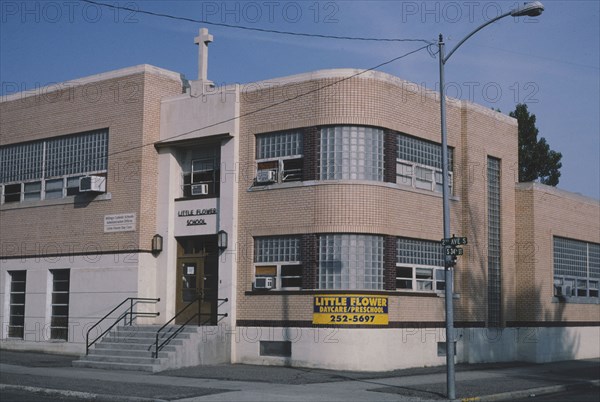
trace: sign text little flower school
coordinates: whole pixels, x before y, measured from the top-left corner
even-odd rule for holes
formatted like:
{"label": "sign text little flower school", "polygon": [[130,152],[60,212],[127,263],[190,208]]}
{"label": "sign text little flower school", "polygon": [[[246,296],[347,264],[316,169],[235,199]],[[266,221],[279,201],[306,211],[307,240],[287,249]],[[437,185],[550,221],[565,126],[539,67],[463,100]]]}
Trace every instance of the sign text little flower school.
{"label": "sign text little flower school", "polygon": [[388,298],[384,296],[358,295],[320,295],[314,297],[313,324],[344,325],[388,325]]}

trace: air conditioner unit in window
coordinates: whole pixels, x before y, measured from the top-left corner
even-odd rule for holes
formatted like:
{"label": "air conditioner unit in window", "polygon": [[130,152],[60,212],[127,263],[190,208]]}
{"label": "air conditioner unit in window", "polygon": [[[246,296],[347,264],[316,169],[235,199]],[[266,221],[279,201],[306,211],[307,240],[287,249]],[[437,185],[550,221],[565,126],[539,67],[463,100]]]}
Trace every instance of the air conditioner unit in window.
{"label": "air conditioner unit in window", "polygon": [[562,296],[567,297],[573,296],[572,295],[572,286],[567,285],[563,285],[562,288]]}
{"label": "air conditioner unit in window", "polygon": [[572,287],[568,285],[555,285],[555,296],[560,297],[570,297],[572,294]]}
{"label": "air conditioner unit in window", "polygon": [[257,289],[272,289],[274,286],[274,278],[272,277],[257,277],[256,279],[255,277],[254,288]]}
{"label": "air conditioner unit in window", "polygon": [[106,190],[106,178],[102,176],[85,176],[80,178],[79,185],[79,192],[91,192],[104,193]]}
{"label": "air conditioner unit in window", "polygon": [[554,296],[557,297],[562,296],[562,285],[556,285],[555,283],[554,288]]}
{"label": "air conditioner unit in window", "polygon": [[208,193],[208,184],[195,184],[191,185],[191,194],[195,196],[198,195],[207,195]]}
{"label": "air conditioner unit in window", "polygon": [[273,169],[268,169],[270,170],[258,170],[256,180],[257,183],[271,183],[276,181],[277,179],[277,170]]}

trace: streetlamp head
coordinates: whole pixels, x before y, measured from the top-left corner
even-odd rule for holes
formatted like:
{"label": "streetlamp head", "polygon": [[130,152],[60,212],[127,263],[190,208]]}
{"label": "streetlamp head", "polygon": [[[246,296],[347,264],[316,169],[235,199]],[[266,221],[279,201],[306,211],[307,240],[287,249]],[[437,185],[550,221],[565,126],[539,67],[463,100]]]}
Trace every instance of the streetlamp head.
{"label": "streetlamp head", "polygon": [[543,4],[539,1],[531,1],[533,2],[528,2],[510,11],[510,15],[514,17],[527,16],[531,17],[535,17],[541,15],[544,10]]}

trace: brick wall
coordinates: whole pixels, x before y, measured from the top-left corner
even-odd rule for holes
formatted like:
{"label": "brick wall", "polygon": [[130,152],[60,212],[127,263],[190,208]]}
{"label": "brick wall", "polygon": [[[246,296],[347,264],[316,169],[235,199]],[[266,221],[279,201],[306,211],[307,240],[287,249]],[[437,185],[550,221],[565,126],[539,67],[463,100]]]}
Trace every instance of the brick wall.
{"label": "brick wall", "polygon": [[553,236],[559,236],[587,242],[600,243],[600,204],[597,200],[566,192],[536,183],[522,183],[517,186],[517,216],[518,228],[523,231],[517,235],[518,248],[515,256],[517,267],[517,293],[518,297],[517,322],[524,322],[600,321],[600,304],[582,304],[558,302],[553,298],[554,293],[553,278],[554,274],[553,263]]}
{"label": "brick wall", "polygon": [[454,173],[455,193],[461,197],[462,222],[461,235],[468,237],[469,244],[464,247],[465,255],[459,259],[455,272],[455,281],[456,291],[461,294],[461,300],[455,304],[457,317],[467,317],[479,321],[487,321],[487,293],[488,205],[487,160],[490,156],[499,159],[501,168],[500,188],[501,254],[502,308],[501,317],[505,320],[514,320],[515,300],[515,269],[513,252],[515,241],[515,192],[514,187],[517,180],[518,158],[517,150],[518,140],[516,121],[492,111],[481,108],[466,102],[461,102],[461,139],[460,146],[454,149],[455,161]]}
{"label": "brick wall", "polygon": [[318,178],[318,174],[317,170],[318,166],[318,158],[319,146],[318,135],[319,131],[317,127],[307,127],[303,129],[303,179],[304,181],[315,180]]}
{"label": "brick wall", "polygon": [[[71,196],[60,200],[45,200],[28,203],[3,205],[0,211],[2,256],[34,255],[60,253],[83,253],[108,252],[150,248],[150,238],[155,232],[156,190],[156,152],[153,146],[159,135],[160,97],[181,93],[181,83],[168,74],[156,73],[148,65],[143,68],[135,68],[134,73],[105,79],[101,76],[93,81],[58,92],[22,97],[0,103],[1,122],[0,127],[0,145],[4,145],[60,136],[108,127],[109,133],[107,188],[110,199],[76,204]],[[104,233],[104,215],[131,213],[138,215],[136,232]]]}
{"label": "brick wall", "polygon": [[[308,78],[257,91],[241,96],[240,146],[240,170],[251,173],[239,181],[239,246],[251,257],[253,236],[296,234],[341,233],[361,233],[385,235],[386,251],[397,235],[438,241],[442,236],[442,203],[441,194],[402,189],[395,184],[395,140],[386,133],[385,182],[368,182],[329,181],[310,185],[303,183],[275,186],[255,191],[251,189],[255,166],[254,135],[264,132],[325,125],[350,124],[383,127],[387,132],[398,131],[440,143],[439,104],[436,98],[421,91],[408,90],[404,82],[385,74],[376,73],[364,78],[351,78],[333,85],[341,77]],[[486,179],[476,167],[479,162],[483,169],[488,155],[502,158],[507,167],[516,162],[517,130],[513,119],[474,105],[453,101],[448,104],[448,143],[455,149],[454,196],[451,205],[452,234],[471,236],[478,250],[471,252],[470,245],[457,267],[456,289],[462,296],[456,303],[456,319],[462,321],[486,321],[485,295],[481,295],[487,266],[486,253]],[[312,295],[254,295],[245,293],[251,290],[253,265],[250,257],[238,259],[238,320],[312,320]],[[390,321],[443,321],[444,301],[437,297],[399,296],[395,293],[390,299]],[[503,244],[514,243],[514,182],[509,175],[504,175],[502,184],[503,208]],[[385,289],[393,289],[395,285],[395,256],[385,254]],[[506,279],[510,283],[514,265],[506,246]],[[313,150],[312,139],[305,130],[305,149]],[[312,289],[312,277],[303,279],[308,287]],[[329,85],[325,90],[313,92]],[[315,155],[311,152],[305,160]]]}

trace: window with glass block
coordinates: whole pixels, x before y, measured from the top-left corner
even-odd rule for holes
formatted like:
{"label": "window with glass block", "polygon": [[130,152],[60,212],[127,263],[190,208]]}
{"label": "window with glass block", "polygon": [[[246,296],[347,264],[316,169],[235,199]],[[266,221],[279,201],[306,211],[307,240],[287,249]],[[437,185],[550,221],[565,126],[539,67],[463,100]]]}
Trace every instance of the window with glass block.
{"label": "window with glass block", "polygon": [[384,181],[384,134],[383,129],[363,126],[336,126],[322,128],[320,134],[319,163],[319,179],[324,180],[359,180]]}
{"label": "window with glass block", "polygon": [[254,278],[267,277],[273,278],[275,284],[274,288],[280,290],[297,290],[302,288],[302,272],[303,268],[301,260],[300,243],[300,237],[294,236],[271,236],[269,237],[256,237],[254,243]]}
{"label": "window with glass block", "polygon": [[[441,145],[414,137],[399,133],[397,136],[397,184],[423,190],[438,192],[443,192],[442,153],[442,149]],[[448,146],[448,162],[450,193],[452,193],[453,181],[453,149]]]}
{"label": "window with glass block", "polygon": [[277,183],[297,181],[301,181],[303,174],[303,139],[301,131],[286,131],[282,132],[278,132],[262,134],[256,136],[256,151],[257,173],[255,185],[263,185]]}
{"label": "window with glass block", "polygon": [[48,199],[56,199],[79,194],[79,178],[91,174],[105,176],[107,171],[108,155],[108,128],[76,134],[26,143],[13,144],[0,147],[0,203],[15,203]]}
{"label": "window with glass block", "polygon": [[318,263],[319,275],[319,289],[360,290],[383,290],[384,244],[383,236],[355,234],[325,234],[319,236],[319,259]]}
{"label": "window with glass block", "polygon": [[600,244],[582,241],[563,237],[553,236],[553,259],[555,294],[562,297],[572,298],[577,297],[599,299],[600,271]]}
{"label": "window with glass block", "polygon": [[396,289],[402,291],[441,292],[445,290],[444,249],[439,241],[435,241],[405,238],[397,238],[396,267]]}

